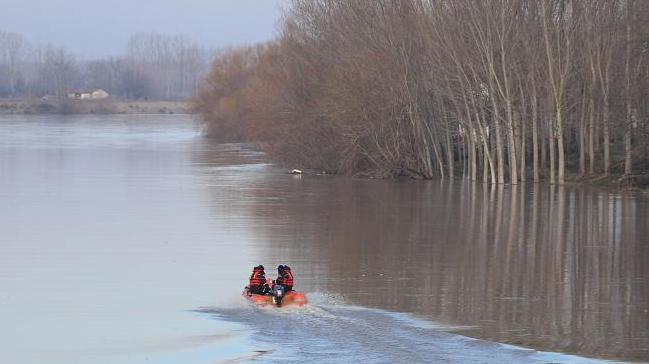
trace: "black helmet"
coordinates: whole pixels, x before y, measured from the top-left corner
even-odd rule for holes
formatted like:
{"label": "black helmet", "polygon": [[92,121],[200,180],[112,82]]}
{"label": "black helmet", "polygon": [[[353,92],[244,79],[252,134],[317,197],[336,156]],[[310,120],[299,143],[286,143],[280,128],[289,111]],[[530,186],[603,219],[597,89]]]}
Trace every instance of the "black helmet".
{"label": "black helmet", "polygon": [[258,268],[262,270],[264,270],[265,269],[263,265],[259,265]]}
{"label": "black helmet", "polygon": [[280,272],[284,271],[285,268],[284,265],[279,265],[277,268],[278,271]]}

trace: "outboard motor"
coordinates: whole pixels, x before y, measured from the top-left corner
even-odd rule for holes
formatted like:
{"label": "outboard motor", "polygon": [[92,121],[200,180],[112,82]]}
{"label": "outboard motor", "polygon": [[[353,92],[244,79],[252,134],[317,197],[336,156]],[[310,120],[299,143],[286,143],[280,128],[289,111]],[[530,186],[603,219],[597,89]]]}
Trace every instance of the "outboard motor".
{"label": "outboard motor", "polygon": [[275,284],[273,287],[272,295],[273,297],[273,302],[277,307],[281,307],[282,301],[284,297],[285,293],[285,287],[281,285]]}

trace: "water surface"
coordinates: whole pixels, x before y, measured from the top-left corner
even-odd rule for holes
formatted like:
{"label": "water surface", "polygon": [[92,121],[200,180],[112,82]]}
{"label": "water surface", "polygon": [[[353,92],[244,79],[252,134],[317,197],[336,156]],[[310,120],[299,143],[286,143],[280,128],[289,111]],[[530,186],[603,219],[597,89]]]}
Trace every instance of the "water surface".
{"label": "water surface", "polygon": [[[181,362],[204,363],[255,360],[263,362],[348,362],[362,359],[371,362],[590,362],[584,356],[629,360],[649,360],[649,239],[649,203],[644,199],[587,189],[542,186],[492,187],[457,180],[453,182],[376,181],[324,176],[292,176],[243,145],[216,145],[202,138],[200,127],[186,116],[18,117],[1,116],[0,133],[0,362],[21,363],[172,363]],[[284,262],[293,266],[299,290],[306,291],[312,303],[304,310],[256,310],[238,296],[251,267],[261,262],[270,268]]]}

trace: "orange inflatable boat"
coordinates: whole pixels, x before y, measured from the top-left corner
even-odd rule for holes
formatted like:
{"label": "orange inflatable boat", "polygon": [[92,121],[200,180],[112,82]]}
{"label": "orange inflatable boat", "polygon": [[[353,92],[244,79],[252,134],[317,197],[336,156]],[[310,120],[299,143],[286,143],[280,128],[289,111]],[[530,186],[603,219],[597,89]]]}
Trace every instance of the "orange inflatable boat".
{"label": "orange inflatable boat", "polygon": [[292,291],[284,292],[281,286],[274,287],[269,294],[263,295],[250,293],[247,285],[242,292],[242,296],[254,304],[259,307],[270,306],[282,307],[291,306],[303,307],[307,302],[306,296],[305,294]]}

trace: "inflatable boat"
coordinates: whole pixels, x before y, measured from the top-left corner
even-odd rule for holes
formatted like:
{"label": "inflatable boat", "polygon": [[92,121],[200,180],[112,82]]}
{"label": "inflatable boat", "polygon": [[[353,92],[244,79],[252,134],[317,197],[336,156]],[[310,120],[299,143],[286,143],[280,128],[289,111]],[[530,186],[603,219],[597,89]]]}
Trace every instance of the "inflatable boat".
{"label": "inflatable boat", "polygon": [[252,303],[259,307],[270,306],[282,307],[291,306],[303,307],[307,302],[306,295],[295,291],[285,291],[284,287],[279,285],[274,285],[268,294],[255,294],[250,292],[247,285],[242,292],[242,296]]}

